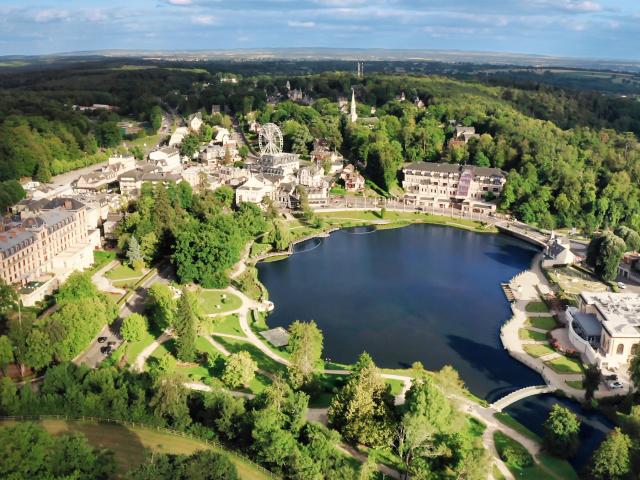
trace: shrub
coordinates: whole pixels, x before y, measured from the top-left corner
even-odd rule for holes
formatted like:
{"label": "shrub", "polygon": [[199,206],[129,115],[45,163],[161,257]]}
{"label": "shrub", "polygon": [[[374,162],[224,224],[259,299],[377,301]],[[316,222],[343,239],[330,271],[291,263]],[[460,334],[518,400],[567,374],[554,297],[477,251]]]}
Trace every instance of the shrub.
{"label": "shrub", "polygon": [[508,464],[518,468],[525,468],[533,465],[533,459],[529,452],[524,449],[514,445],[510,445],[505,447],[502,451],[500,455],[501,459]]}

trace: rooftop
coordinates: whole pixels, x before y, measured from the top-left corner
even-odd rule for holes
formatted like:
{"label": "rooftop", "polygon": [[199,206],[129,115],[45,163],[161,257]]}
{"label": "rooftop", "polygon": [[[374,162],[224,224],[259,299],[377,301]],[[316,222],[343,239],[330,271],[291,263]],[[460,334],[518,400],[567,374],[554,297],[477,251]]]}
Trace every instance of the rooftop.
{"label": "rooftop", "polygon": [[640,294],[630,293],[613,293],[609,292],[593,293],[584,292],[580,294],[585,303],[595,306],[604,320],[602,324],[605,329],[613,336],[620,337],[640,337]]}
{"label": "rooftop", "polygon": [[415,162],[403,167],[403,170],[423,171],[427,172],[448,173],[461,173],[465,170],[469,170],[476,176],[493,176],[506,177],[506,173],[498,168],[486,167],[480,167],[472,165],[464,165],[444,163],[422,162]]}

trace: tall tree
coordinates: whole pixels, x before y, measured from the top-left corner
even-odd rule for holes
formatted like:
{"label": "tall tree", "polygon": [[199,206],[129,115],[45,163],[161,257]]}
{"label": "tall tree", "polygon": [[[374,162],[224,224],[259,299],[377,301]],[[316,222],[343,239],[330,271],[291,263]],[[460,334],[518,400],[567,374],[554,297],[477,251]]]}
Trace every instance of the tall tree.
{"label": "tall tree", "polygon": [[569,458],[574,456],[577,452],[579,445],[579,438],[580,422],[576,415],[567,408],[559,405],[555,404],[549,414],[547,419],[544,423],[544,440],[545,446],[551,453],[562,458]]}
{"label": "tall tree", "polygon": [[18,295],[16,291],[12,286],[8,284],[2,279],[0,279],[0,317],[4,316],[10,311],[17,307],[19,299]]}
{"label": "tall tree", "polygon": [[226,359],[224,370],[222,375],[222,379],[225,384],[231,388],[235,388],[241,386],[247,388],[255,376],[257,368],[257,364],[252,358],[248,352],[244,351],[240,351],[232,354]]}
{"label": "tall tree", "polygon": [[291,353],[291,363],[288,369],[289,380],[294,388],[298,388],[311,382],[316,369],[320,365],[323,346],[323,335],[315,321],[303,322],[296,320],[291,325],[289,329],[290,335],[288,348]]}
{"label": "tall tree", "polygon": [[392,437],[391,424],[393,400],[371,357],[366,352],[359,357],[352,374],[344,387],[333,398],[328,413],[329,423],[335,428],[342,433],[346,440],[372,446],[379,446],[388,445]]}
{"label": "tall tree", "polygon": [[289,229],[285,222],[279,219],[273,220],[273,228],[270,237],[271,242],[276,251],[284,251],[288,249],[290,244],[290,234]]}
{"label": "tall tree", "polygon": [[133,313],[133,314],[123,319],[122,323],[121,332],[122,337],[125,341],[132,342],[139,341],[147,331],[147,321],[145,317],[137,313]]}
{"label": "tall tree", "polygon": [[52,359],[52,351],[50,339],[46,333],[36,328],[31,331],[27,339],[27,351],[25,361],[32,369],[36,371],[40,370],[51,363]]}
{"label": "tall tree", "polygon": [[14,361],[13,347],[10,340],[7,336],[3,335],[0,338],[0,369],[5,376],[7,374],[7,370],[8,365]]}
{"label": "tall tree", "polygon": [[184,385],[184,378],[178,374],[170,374],[157,378],[154,384],[154,388],[155,392],[150,401],[150,406],[153,410],[156,417],[168,422],[172,426],[179,428],[184,428],[190,424],[191,420],[187,403],[188,393]]}
{"label": "tall tree", "polygon": [[593,477],[598,480],[615,480],[623,478],[631,471],[630,455],[631,441],[629,437],[617,428],[611,431],[592,456],[590,472]]}
{"label": "tall tree", "polygon": [[616,228],[614,232],[616,236],[620,237],[625,243],[627,251],[636,251],[640,250],[640,234],[636,231],[628,227],[621,225]]}
{"label": "tall tree", "polygon": [[185,361],[193,361],[195,357],[196,351],[195,344],[197,336],[198,321],[197,304],[197,298],[184,287],[182,293],[177,303],[177,310],[174,322],[175,331],[178,337],[176,342],[177,354],[178,359]]}
{"label": "tall tree", "polygon": [[148,290],[148,294],[146,308],[153,323],[162,331],[172,327],[174,323],[176,312],[176,303],[174,299],[172,290],[166,285],[159,283],[154,283]]}
{"label": "tall tree", "polygon": [[587,263],[594,268],[596,274],[606,280],[614,280],[617,276],[619,264],[626,247],[625,241],[608,230],[601,235],[594,237],[589,244],[587,250]]}
{"label": "tall tree", "polygon": [[140,245],[138,241],[135,236],[132,236],[129,241],[127,252],[127,259],[130,265],[135,269],[140,266],[140,264],[144,262],[142,253]]}

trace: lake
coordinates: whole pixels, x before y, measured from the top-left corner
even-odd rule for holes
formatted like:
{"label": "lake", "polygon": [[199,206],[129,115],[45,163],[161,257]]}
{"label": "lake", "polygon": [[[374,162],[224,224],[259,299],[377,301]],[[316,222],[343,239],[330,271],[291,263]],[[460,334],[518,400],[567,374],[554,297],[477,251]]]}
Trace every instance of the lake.
{"label": "lake", "polygon": [[412,225],[404,228],[370,232],[361,228],[334,232],[328,239],[313,239],[298,245],[294,255],[285,260],[258,264],[259,278],[267,288],[276,308],[267,320],[270,327],[287,326],[294,320],[315,320],[324,333],[324,356],[339,362],[352,363],[363,350],[369,352],[379,366],[393,368],[406,367],[420,360],[428,370],[436,370],[448,364],[456,368],[470,390],[477,395],[492,401],[513,390],[524,386],[544,383],[539,375],[510,357],[500,343],[499,328],[511,315],[509,305],[499,285],[528,267],[537,250],[522,241],[503,235],[482,234],[438,225]]}

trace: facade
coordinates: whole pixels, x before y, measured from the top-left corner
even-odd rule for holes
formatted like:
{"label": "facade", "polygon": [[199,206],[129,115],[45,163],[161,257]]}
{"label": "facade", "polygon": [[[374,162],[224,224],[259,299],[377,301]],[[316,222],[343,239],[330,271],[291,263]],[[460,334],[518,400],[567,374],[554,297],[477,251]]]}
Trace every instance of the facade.
{"label": "facade", "polygon": [[640,295],[632,293],[581,293],[578,298],[578,308],[570,307],[565,313],[565,319],[569,328],[569,337],[577,350],[584,354],[590,363],[596,363],[604,368],[614,368],[626,365],[640,346]]}
{"label": "facade", "polygon": [[149,162],[163,172],[173,172],[181,170],[181,160],[179,151],[177,148],[169,146],[154,151],[149,154]]}
{"label": "facade", "polygon": [[543,267],[546,268],[563,265],[571,265],[575,262],[576,258],[575,254],[571,250],[570,239],[567,237],[557,237],[552,232],[552,235],[545,250],[545,255],[543,261]]}
{"label": "facade", "polygon": [[502,191],[506,182],[506,173],[499,169],[494,168],[440,163],[417,162],[406,166],[403,170],[404,175],[403,186],[406,200],[416,205],[431,208],[464,208],[465,202],[469,211],[495,211],[495,205],[486,201],[489,196],[498,197]]}
{"label": "facade", "polygon": [[236,204],[239,204],[243,202],[248,202],[257,204],[261,203],[264,197],[273,198],[276,191],[276,186],[268,179],[263,175],[258,174],[250,176],[247,181],[236,189],[235,198]]}
{"label": "facade", "polygon": [[262,167],[281,170],[283,176],[292,175],[300,169],[300,159],[299,155],[291,153],[279,153],[277,154],[266,154],[260,157],[260,164]]}
{"label": "facade", "polygon": [[51,292],[75,270],[82,270],[92,265],[94,248],[99,242],[99,232],[88,228],[85,204],[71,198],[58,198],[46,203],[37,214],[33,215],[23,212],[19,215],[3,219],[0,229],[0,276],[5,282],[19,286],[24,305],[32,305]]}
{"label": "facade", "polygon": [[194,132],[198,133],[203,124],[202,118],[202,114],[199,112],[194,114],[193,114],[189,117],[188,122],[187,121],[190,130]]}
{"label": "facade", "polygon": [[364,190],[365,186],[365,180],[363,176],[359,173],[353,164],[349,164],[344,168],[340,174],[340,179],[343,180],[345,188],[348,192],[358,192]]}
{"label": "facade", "polygon": [[178,127],[173,133],[170,138],[168,145],[171,147],[176,146],[181,144],[183,139],[189,134],[189,129],[186,127]]}

